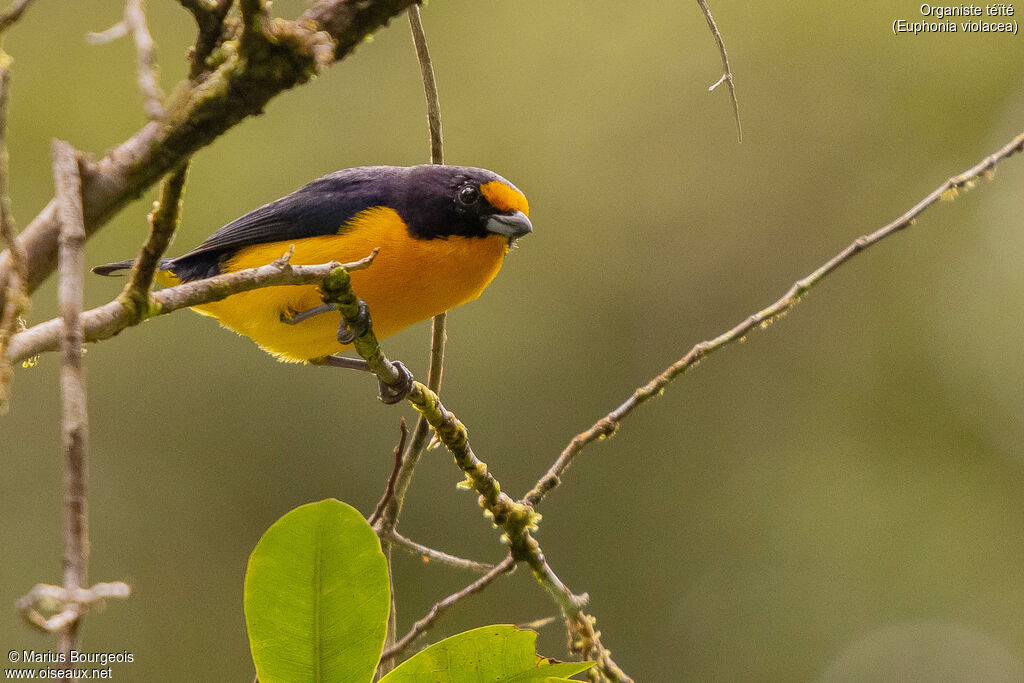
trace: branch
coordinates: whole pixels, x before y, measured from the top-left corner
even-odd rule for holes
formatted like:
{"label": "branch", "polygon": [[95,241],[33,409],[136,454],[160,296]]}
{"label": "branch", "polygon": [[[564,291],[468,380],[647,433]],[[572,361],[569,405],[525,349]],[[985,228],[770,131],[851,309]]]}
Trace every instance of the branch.
{"label": "branch", "polygon": [[[84,608],[107,599],[127,599],[130,595],[131,587],[122,582],[95,584],[87,589],[70,590],[63,587],[44,584],[38,584],[16,602],[16,608],[28,625],[48,633],[61,631],[80,616]],[[53,612],[53,616],[45,617],[42,611]]]}
{"label": "branch", "polygon": [[20,19],[24,13],[34,0],[16,0],[12,4],[10,8],[0,15],[0,35],[12,25]]}
{"label": "branch", "polygon": [[145,112],[151,120],[162,119],[164,94],[159,86],[157,76],[156,47],[148,28],[143,7],[142,0],[128,0],[125,8],[124,21],[131,33],[136,46],[137,56],[137,76],[139,88],[143,96]]}
{"label": "branch", "polygon": [[[146,319],[178,310],[221,300],[233,294],[269,286],[318,284],[339,265],[335,263],[307,266],[293,266],[289,264],[290,252],[268,265],[190,282],[153,293],[149,307],[140,318],[133,309],[118,299],[85,312],[82,317],[84,340],[90,343],[106,339]],[[60,332],[60,320],[52,319],[15,335],[10,346],[10,359],[15,362],[27,360],[41,353],[56,350]],[[343,269],[352,271],[370,267],[377,252],[357,262],[341,265]]]}
{"label": "branch", "polygon": [[[411,32],[424,86],[430,140],[431,164],[443,164],[443,144],[439,97],[418,5],[412,4],[408,11]],[[415,469],[428,443],[429,424],[420,416],[414,428],[412,440],[404,452],[402,466],[397,470],[394,482],[394,494],[380,513],[380,528],[385,538],[394,531]],[[446,312],[433,317],[432,326],[431,350],[428,374],[428,387],[435,393],[439,393],[443,372],[443,363],[446,334]]]}
{"label": "branch", "polygon": [[727,84],[732,105],[737,128],[738,141],[742,142],[743,136],[738,101],[735,90],[734,80],[729,63],[725,45],[716,23],[705,0],[697,0],[719,49],[723,67],[723,75],[707,90],[713,91],[724,82]]}
{"label": "branch", "polygon": [[635,390],[628,399],[589,428],[574,437],[555,462],[523,500],[534,507],[540,503],[546,494],[560,484],[560,479],[578,454],[590,443],[613,436],[623,420],[636,408],[661,393],[670,382],[722,347],[744,338],[746,334],[759,328],[764,329],[795,306],[806,292],[859,253],[893,234],[913,225],[917,217],[936,202],[955,198],[960,189],[971,189],[979,177],[991,178],[998,163],[1024,150],[1024,133],[1021,133],[997,151],[962,173],[951,177],[896,219],[871,233],[859,237],[844,249],[804,278],[795,282],[785,294],[775,302],[713,339],[698,343],[684,356],[645,385]]}
{"label": "branch", "polygon": [[[414,0],[365,0],[356,3],[345,0],[320,0],[295,21],[274,20],[273,49],[250,54],[243,59],[228,47],[237,46],[238,35],[234,35],[222,45],[223,61],[203,81],[184,84],[168,107],[163,121],[148,124],[100,160],[83,168],[83,209],[87,236],[93,234],[124,206],[181,163],[247,117],[260,114],[272,98],[290,88],[308,81],[332,60],[340,60],[393,17],[405,10]],[[51,201],[18,238],[27,255],[29,291],[33,291],[52,271],[56,262],[58,226],[55,202]],[[12,264],[6,251],[0,258],[0,282],[6,282]],[[0,289],[0,311],[6,296]]]}
{"label": "branch", "polygon": [[364,325],[363,314],[364,306],[352,292],[350,275],[343,269],[336,269],[325,279],[321,288],[324,302],[337,305],[347,329],[364,329],[352,345],[383,386],[394,388],[412,383],[404,396],[435,431],[439,440],[445,445],[466,477],[459,487],[475,490],[479,497],[478,502],[494,525],[502,529],[502,542],[508,545],[515,562],[524,562],[529,565],[535,576],[562,611],[569,627],[573,652],[584,658],[596,660],[601,674],[613,681],[623,682],[632,680],[617,666],[601,643],[599,634],[594,628],[594,618],[584,612],[587,596],[573,594],[548,565],[540,546],[533,536],[540,518],[530,505],[514,500],[502,491],[500,484],[470,447],[467,428],[440,402],[437,394],[415,380],[404,366],[387,360],[372,330]]}
{"label": "branch", "polygon": [[161,257],[166,250],[179,224],[183,189],[188,167],[187,163],[166,178],[161,189],[161,195],[149,217],[150,233],[132,269],[129,280],[118,299],[123,305],[133,307],[139,313],[148,309],[152,284]]}
{"label": "branch", "polygon": [[430,146],[431,164],[444,164],[443,155],[443,144],[442,125],[439,98],[433,67],[431,61],[418,5],[414,4],[409,7],[408,16],[414,45],[421,72],[424,88],[427,112]]}
{"label": "branch", "polygon": [[136,47],[137,57],[137,80],[139,89],[143,97],[143,108],[150,120],[159,120],[164,116],[163,103],[165,95],[159,86],[157,76],[156,47],[148,28],[142,0],[127,0],[122,20],[104,32],[87,34],[87,40],[94,45],[105,44],[131,34]]}
{"label": "branch", "polygon": [[[382,541],[382,549],[390,565],[391,552],[390,540],[394,533],[416,467],[425,450],[428,440],[429,426],[421,415],[415,425],[412,439],[400,458],[393,477],[389,484],[392,494],[379,509],[375,526]],[[431,163],[443,165],[443,144],[439,97],[418,4],[411,4],[408,11],[411,33],[423,83],[428,121]],[[433,317],[428,378],[428,385],[432,391],[439,392],[443,373],[444,350],[446,335],[446,311]],[[397,615],[393,591],[389,626],[384,645],[385,650],[393,649],[397,635]],[[379,673],[387,673],[391,663],[386,661],[379,669]]]}
{"label": "branch", "polygon": [[386,649],[381,656],[381,662],[391,660],[402,652],[417,639],[425,634],[442,614],[463,599],[476,594],[480,592],[500,577],[515,570],[516,566],[515,561],[510,554],[504,560],[489,571],[459,591],[450,595],[434,604],[425,616],[415,622],[412,628],[393,646]]}
{"label": "branch", "polygon": [[[7,113],[10,83],[10,68],[11,58],[0,47],[0,234],[10,249],[12,266],[6,280],[0,277],[0,301],[5,301],[0,307],[0,414],[6,413],[9,402],[9,389],[12,378],[12,371],[8,356],[9,343],[19,324],[21,317],[28,305],[25,284],[28,280],[26,256],[18,242],[15,222],[12,214],[9,193],[9,156],[7,144]],[[0,18],[0,31],[6,28],[21,15],[31,0],[24,0]]]}
{"label": "branch", "polygon": [[408,435],[408,430],[404,416],[400,418],[400,439],[393,452],[395,462],[393,469],[386,486],[385,492],[377,504],[374,511],[367,520],[371,526],[376,526],[383,512],[395,495],[395,484],[404,463],[404,452]]}
{"label": "branch", "polygon": [[[82,211],[78,153],[70,144],[55,140],[52,145],[53,165],[61,227],[60,236],[60,278],[58,296],[62,317],[62,361],[61,380],[63,445],[65,456],[64,488],[64,586],[67,591],[74,592],[87,586],[88,564],[88,527],[86,494],[88,421],[82,357],[82,331],[80,317],[82,313],[85,229]],[[79,614],[75,613],[61,632],[61,651],[67,656],[76,647]]]}
{"label": "branch", "polygon": [[462,558],[443,552],[416,542],[402,535],[394,530],[390,538],[394,543],[413,554],[422,557],[425,561],[436,561],[454,567],[484,573],[493,569],[495,565]]}

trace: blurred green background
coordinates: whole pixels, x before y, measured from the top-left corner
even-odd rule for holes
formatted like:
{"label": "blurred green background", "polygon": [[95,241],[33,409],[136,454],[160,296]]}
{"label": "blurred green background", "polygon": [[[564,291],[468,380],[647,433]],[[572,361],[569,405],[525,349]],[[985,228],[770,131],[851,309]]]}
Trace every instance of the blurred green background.
{"label": "blurred green background", "polygon": [[[544,506],[540,539],[554,568],[577,591],[588,591],[607,647],[637,681],[1024,681],[1024,337],[1023,159],[999,167],[995,181],[929,211],[912,229],[862,256],[818,288],[787,318],[707,361],[629,419],[615,439],[590,447]],[[1024,129],[1024,39],[1010,35],[892,35],[894,18],[918,19],[916,3],[713,3],[736,73],[746,139],[738,145],[726,91],[704,92],[721,74],[718,54],[696,3],[437,2],[423,12],[441,92],[448,162],[492,168],[527,192],[536,233],[521,242],[483,298],[450,314],[445,401],[470,428],[476,450],[511,494],[524,493],[569,440],[688,349],[758,310],[857,236],[896,217],[947,177],[968,167]],[[136,662],[114,668],[122,681],[246,681],[252,676],[241,606],[244,563],[263,530],[296,505],[334,495],[369,513],[390,471],[401,409],[383,407],[365,375],[280,364],[208,319],[183,313],[150,322],[89,350],[91,578],[130,581],[135,595],[86,620],[82,650],[133,651]],[[326,172],[359,164],[416,164],[428,159],[421,86],[404,18],[313,83],[285,94],[195,157],[174,254],[182,253],[225,222]],[[10,118],[13,202],[22,226],[53,196],[48,141],[59,136],[98,156],[143,125],[130,42],[88,47],[83,37],[119,20],[119,0],[39,1],[5,41],[15,59]],[[37,581],[60,582],[59,455],[57,356],[16,374],[12,412],[1,420],[0,539],[0,646],[47,649],[56,641],[26,630],[10,606]],[[412,538],[464,556],[497,561],[503,550],[447,455],[438,449],[421,464],[400,529]],[[526,622],[555,611],[524,570],[444,616],[431,638],[491,622]],[[400,554],[396,564],[401,629],[472,576]],[[149,14],[167,91],[185,73],[192,18],[171,0],[149,0]],[[123,211],[87,245],[90,265],[132,256],[145,233],[152,193]],[[425,376],[428,323],[386,340],[385,351]],[[89,277],[86,303],[96,306],[115,295],[122,283]],[[55,315],[53,279],[36,293],[31,323]],[[540,652],[565,657],[565,634],[557,624],[541,630]],[[305,5],[279,2],[276,13],[294,17]]]}

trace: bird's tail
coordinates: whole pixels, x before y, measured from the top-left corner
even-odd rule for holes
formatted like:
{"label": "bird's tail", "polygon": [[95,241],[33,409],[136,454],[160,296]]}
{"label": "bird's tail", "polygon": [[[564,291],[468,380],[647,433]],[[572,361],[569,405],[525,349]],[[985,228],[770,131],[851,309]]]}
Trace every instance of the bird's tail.
{"label": "bird's tail", "polygon": [[[92,273],[103,276],[119,276],[124,274],[123,272],[131,269],[135,264],[135,260],[132,259],[96,266],[91,269]],[[172,259],[165,259],[160,260],[159,269],[166,269]]]}

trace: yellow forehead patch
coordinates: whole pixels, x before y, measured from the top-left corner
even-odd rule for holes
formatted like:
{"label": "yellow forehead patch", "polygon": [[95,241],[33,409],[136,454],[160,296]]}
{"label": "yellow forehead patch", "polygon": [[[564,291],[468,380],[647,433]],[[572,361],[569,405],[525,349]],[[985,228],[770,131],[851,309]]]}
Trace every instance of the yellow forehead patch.
{"label": "yellow forehead patch", "polygon": [[481,185],[480,190],[483,195],[492,206],[502,212],[521,211],[524,215],[529,215],[529,203],[523,194],[517,190],[500,181],[491,181]]}

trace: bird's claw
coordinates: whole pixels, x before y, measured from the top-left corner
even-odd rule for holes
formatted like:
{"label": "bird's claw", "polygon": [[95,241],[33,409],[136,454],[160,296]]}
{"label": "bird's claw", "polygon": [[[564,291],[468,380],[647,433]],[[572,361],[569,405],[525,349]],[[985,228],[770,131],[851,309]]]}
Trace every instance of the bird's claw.
{"label": "bird's claw", "polygon": [[350,320],[343,317],[337,333],[337,340],[343,344],[350,344],[370,330],[372,325],[368,307],[365,301],[359,300],[359,312],[355,317]]}
{"label": "bird's claw", "polygon": [[338,304],[326,303],[314,307],[310,309],[289,314],[282,312],[280,316],[281,322],[290,325],[295,325],[317,315],[338,310]]}
{"label": "bird's claw", "polygon": [[398,403],[405,399],[413,389],[414,385],[414,378],[411,372],[399,361],[392,361],[392,365],[397,371],[399,375],[398,381],[394,384],[386,384],[382,381],[379,382],[380,393],[379,398],[384,404],[390,405]]}

